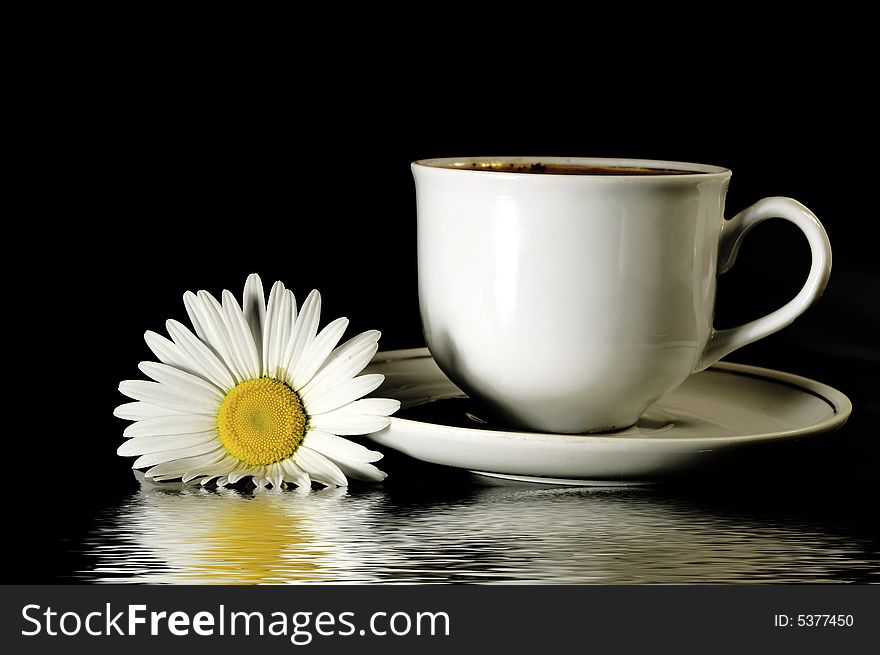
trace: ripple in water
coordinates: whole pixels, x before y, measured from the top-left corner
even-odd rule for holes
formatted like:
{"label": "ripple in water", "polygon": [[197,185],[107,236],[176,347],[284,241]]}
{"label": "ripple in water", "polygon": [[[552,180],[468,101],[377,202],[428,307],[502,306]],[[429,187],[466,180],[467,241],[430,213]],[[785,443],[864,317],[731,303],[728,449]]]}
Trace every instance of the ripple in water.
{"label": "ripple in water", "polygon": [[82,548],[96,565],[78,577],[95,582],[242,584],[303,582],[494,583],[683,583],[879,581],[876,543],[826,531],[819,525],[794,521],[780,523],[698,508],[679,499],[656,496],[651,489],[572,489],[498,486],[474,487],[466,494],[423,503],[400,502],[385,489],[317,491],[306,496],[291,492],[250,494],[234,490],[168,489],[145,487],[102,516],[97,527]]}

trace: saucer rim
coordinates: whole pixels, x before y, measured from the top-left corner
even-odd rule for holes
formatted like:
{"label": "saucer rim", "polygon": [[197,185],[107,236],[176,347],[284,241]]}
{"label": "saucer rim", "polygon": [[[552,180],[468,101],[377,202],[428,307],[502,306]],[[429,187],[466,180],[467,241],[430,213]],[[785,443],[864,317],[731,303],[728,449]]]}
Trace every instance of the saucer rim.
{"label": "saucer rim", "polygon": [[[791,387],[819,398],[831,407],[833,415],[822,421],[792,429],[750,434],[703,436],[698,438],[708,443],[759,442],[767,440],[794,439],[804,436],[834,432],[845,424],[852,412],[852,402],[844,393],[830,386],[807,377],[773,369],[738,363],[721,361],[712,365],[707,370],[760,379]],[[656,444],[663,442],[673,443],[692,442],[694,437],[628,435],[614,432],[582,434],[569,434],[504,430],[488,430],[477,427],[463,427],[390,416],[392,424],[417,426],[422,429],[428,428],[442,430],[447,437],[464,436],[475,433],[501,440],[526,440],[580,443],[585,441],[604,442],[613,441],[642,442]],[[370,366],[413,359],[433,359],[428,347],[379,351],[371,361]],[[366,437],[379,437],[384,431]],[[381,396],[382,387],[376,393]]]}

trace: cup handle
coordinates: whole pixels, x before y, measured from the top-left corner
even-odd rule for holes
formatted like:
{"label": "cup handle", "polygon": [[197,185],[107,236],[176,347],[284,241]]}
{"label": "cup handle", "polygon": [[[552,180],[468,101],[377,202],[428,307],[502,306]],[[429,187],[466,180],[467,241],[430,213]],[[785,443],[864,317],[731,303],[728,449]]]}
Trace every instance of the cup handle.
{"label": "cup handle", "polygon": [[735,262],[743,237],[756,225],[769,218],[782,218],[795,224],[807,237],[811,249],[812,261],[810,271],[804,286],[794,298],[782,307],[763,317],[733,328],[720,330],[712,329],[707,345],[694,370],[701,371],[731,352],[788,326],[820,297],[829,279],[832,259],[830,244],[825,230],[815,215],[802,204],[792,199],[783,197],[769,197],[759,201],[728,220],[723,220],[718,249],[718,273],[722,274],[728,271]]}

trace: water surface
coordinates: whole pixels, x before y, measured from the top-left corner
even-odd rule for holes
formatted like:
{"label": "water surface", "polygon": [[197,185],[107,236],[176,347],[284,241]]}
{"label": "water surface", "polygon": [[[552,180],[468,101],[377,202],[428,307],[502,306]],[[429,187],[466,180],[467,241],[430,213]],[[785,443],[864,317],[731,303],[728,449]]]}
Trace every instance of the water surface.
{"label": "water surface", "polygon": [[86,539],[78,545],[88,566],[74,575],[80,581],[119,583],[286,583],[290,582],[391,583],[631,583],[880,582],[879,539],[860,518],[814,508],[799,514],[787,502],[763,508],[752,499],[742,504],[725,497],[708,499],[652,487],[605,489],[497,485],[474,476],[445,488],[417,491],[384,487],[323,490],[304,495],[294,492],[264,492],[144,487],[97,514]]}

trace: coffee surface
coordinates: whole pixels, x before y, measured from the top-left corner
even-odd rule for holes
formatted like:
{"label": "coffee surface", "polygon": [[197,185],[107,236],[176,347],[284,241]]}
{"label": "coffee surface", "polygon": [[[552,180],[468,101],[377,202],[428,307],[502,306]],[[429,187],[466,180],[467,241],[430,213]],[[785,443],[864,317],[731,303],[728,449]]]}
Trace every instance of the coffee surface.
{"label": "coffee surface", "polygon": [[444,167],[455,169],[516,173],[570,175],[602,175],[606,176],[623,175],[673,175],[692,174],[696,171],[661,168],[655,168],[631,166],[608,166],[559,163],[487,161],[479,162],[460,162]]}

